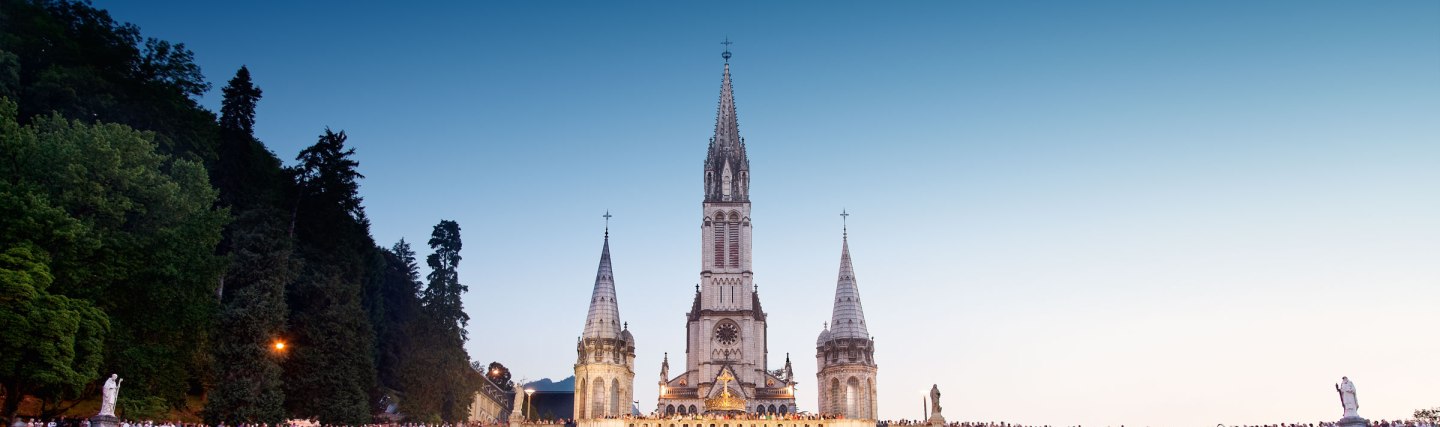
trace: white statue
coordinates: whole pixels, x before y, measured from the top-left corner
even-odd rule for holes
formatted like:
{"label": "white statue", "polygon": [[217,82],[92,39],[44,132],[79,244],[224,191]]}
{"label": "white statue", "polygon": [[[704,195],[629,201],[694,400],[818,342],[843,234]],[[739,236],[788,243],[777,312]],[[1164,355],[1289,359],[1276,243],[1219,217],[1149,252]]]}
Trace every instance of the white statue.
{"label": "white statue", "polygon": [[938,389],[938,384],[932,384],[932,388],[930,392],[931,400],[932,411],[933,416],[938,416],[941,412],[941,406],[939,402],[940,397],[940,393]]}
{"label": "white statue", "polygon": [[1339,394],[1344,411],[1343,416],[1345,418],[1358,417],[1358,401],[1356,397],[1356,392],[1354,384],[1346,377],[1342,377],[1342,382],[1336,385],[1336,389]]}
{"label": "white statue", "polygon": [[112,374],[105,383],[102,389],[102,401],[99,415],[106,416],[114,416],[115,407],[120,386],[124,379],[120,379],[117,374]]}
{"label": "white statue", "polygon": [[[518,415],[522,413],[523,398],[522,395],[523,390],[520,384],[519,382],[513,383],[513,391],[514,389],[512,404],[512,413]],[[515,417],[511,416],[513,420]]]}

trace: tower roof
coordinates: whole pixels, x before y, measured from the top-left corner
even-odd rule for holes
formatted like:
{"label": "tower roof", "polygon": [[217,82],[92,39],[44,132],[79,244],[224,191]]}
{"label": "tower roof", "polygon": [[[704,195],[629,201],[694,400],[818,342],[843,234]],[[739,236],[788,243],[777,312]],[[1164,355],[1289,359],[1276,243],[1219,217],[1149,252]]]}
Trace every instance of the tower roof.
{"label": "tower roof", "polygon": [[[726,194],[731,194],[729,201],[748,201],[748,161],[743,138],[739,137],[738,122],[728,61],[729,53],[727,48],[724,67],[714,135],[710,141],[705,167],[707,173],[706,201],[722,201]],[[728,172],[733,178],[729,181],[722,179],[722,175]],[[722,187],[728,184],[732,186],[728,192]]]}
{"label": "tower roof", "polygon": [[582,339],[618,339],[622,337],[622,333],[611,262],[607,230],[593,290],[585,327]]}
{"label": "tower roof", "polygon": [[829,332],[829,339],[851,338],[870,339],[864,315],[860,295],[854,273],[848,246],[848,235],[842,238],[842,251],[836,290],[834,307]]}

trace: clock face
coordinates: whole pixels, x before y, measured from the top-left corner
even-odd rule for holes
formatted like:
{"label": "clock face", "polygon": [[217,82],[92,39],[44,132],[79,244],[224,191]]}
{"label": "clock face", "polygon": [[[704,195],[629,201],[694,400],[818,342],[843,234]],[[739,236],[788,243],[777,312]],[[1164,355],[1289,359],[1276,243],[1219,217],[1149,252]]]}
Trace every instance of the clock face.
{"label": "clock face", "polygon": [[733,323],[723,323],[716,328],[716,340],[720,343],[727,346],[733,345],[739,340],[739,333],[738,326]]}

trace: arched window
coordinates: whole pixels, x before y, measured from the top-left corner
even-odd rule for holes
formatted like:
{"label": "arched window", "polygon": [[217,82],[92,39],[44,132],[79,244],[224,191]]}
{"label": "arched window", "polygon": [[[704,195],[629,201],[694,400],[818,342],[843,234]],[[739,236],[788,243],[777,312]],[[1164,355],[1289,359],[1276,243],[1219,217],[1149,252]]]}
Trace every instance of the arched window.
{"label": "arched window", "polygon": [[587,380],[582,378],[580,381],[579,387],[577,387],[577,396],[575,396],[579,413],[575,417],[582,419],[586,418],[585,414],[587,407],[586,402]]}
{"label": "arched window", "polygon": [[698,414],[697,410],[695,405],[691,404],[693,405],[689,405],[689,412],[692,414]]}
{"label": "arched window", "polygon": [[668,405],[667,404],[665,411],[665,415],[669,416],[675,414],[675,406],[672,404]]}
{"label": "arched window", "polygon": [[783,404],[779,406],[778,411],[779,414],[784,415],[788,413],[787,410],[788,412],[787,406]]}
{"label": "arched window", "polygon": [[848,418],[859,418],[859,397],[860,387],[858,379],[851,377],[847,382],[845,389],[845,401],[844,415]]}
{"label": "arched window", "polygon": [[607,415],[614,416],[622,415],[620,408],[620,387],[619,387],[618,379],[612,379],[612,383],[610,389],[609,402],[610,409]]}
{"label": "arched window", "polygon": [[589,414],[591,418],[602,418],[605,414],[605,405],[606,389],[603,378],[592,381],[592,391],[589,397],[591,402],[591,409]]}
{"label": "arched window", "polygon": [[877,397],[875,388],[874,379],[872,378],[867,379],[866,391],[867,391],[866,419],[878,419],[877,411],[875,407],[877,403]]}

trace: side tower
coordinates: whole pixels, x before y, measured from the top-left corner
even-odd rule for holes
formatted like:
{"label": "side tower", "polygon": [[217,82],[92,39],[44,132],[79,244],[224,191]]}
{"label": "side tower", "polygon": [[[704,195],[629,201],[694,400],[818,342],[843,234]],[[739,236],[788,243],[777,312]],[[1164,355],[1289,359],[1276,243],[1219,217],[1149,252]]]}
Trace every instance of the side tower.
{"label": "side tower", "polygon": [[623,325],[620,321],[606,227],[605,238],[584,331],[577,344],[577,361],[574,367],[575,380],[574,415],[576,419],[590,419],[629,415],[633,396],[634,363],[635,351],[634,338],[628,330],[628,325]]}
{"label": "side tower", "polygon": [[825,415],[838,415],[853,419],[876,419],[877,412],[876,376],[878,368],[874,360],[874,340],[868,333],[857,283],[854,274],[848,247],[848,232],[842,234],[842,253],[831,321],[817,338],[817,375],[819,394],[819,413]]}
{"label": "side tower", "polygon": [[768,371],[767,323],[753,280],[751,249],[751,207],[749,197],[750,172],[744,139],[740,137],[728,60],[731,56],[728,50],[721,56],[727,60],[723,70],[714,136],[710,139],[703,167],[703,197],[700,221],[701,241],[700,279],[687,318],[685,371],[671,378],[667,360],[662,366],[658,407],[662,414],[727,413],[787,413],[794,412],[793,379],[782,370]]}

